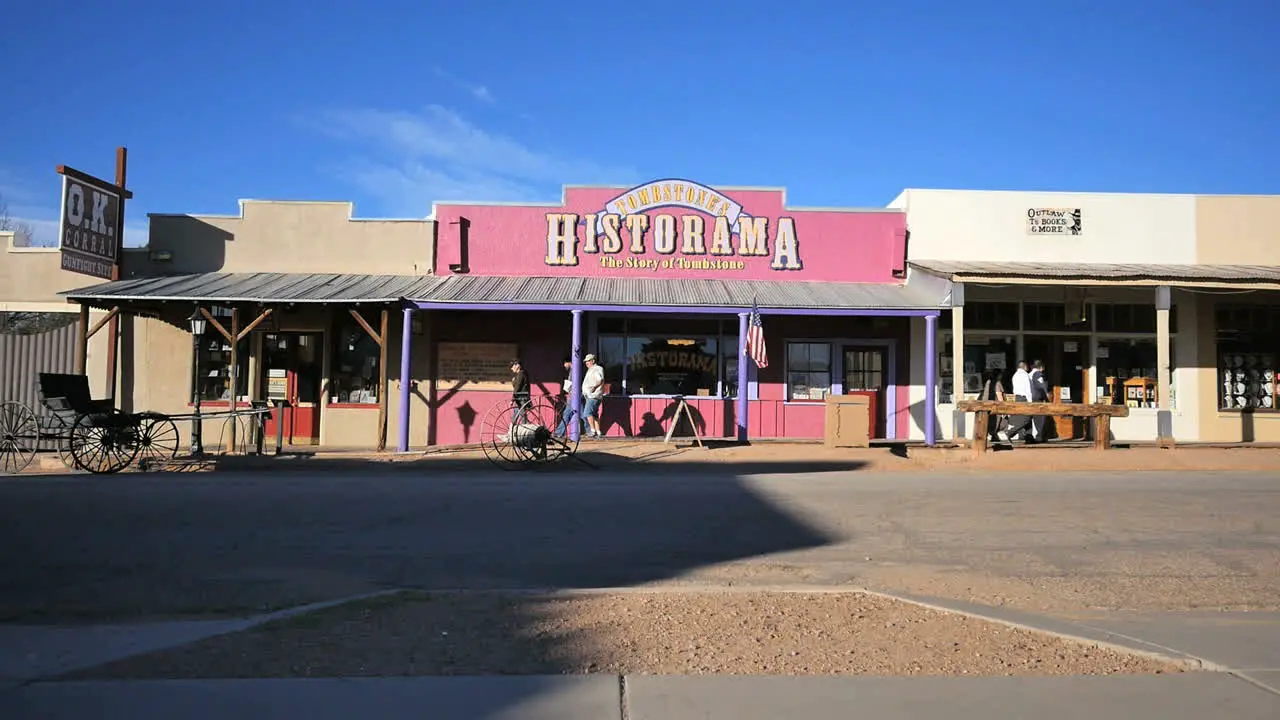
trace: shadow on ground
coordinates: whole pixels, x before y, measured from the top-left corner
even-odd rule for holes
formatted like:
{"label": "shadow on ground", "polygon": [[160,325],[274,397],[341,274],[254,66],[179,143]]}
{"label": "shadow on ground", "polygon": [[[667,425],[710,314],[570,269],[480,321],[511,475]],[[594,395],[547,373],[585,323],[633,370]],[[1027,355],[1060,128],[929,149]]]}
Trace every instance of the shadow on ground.
{"label": "shadow on ground", "polygon": [[[239,461],[237,471],[192,473],[163,472],[18,478],[0,485],[0,621],[56,623],[114,620],[235,616],[392,588],[431,589],[583,588],[629,586],[671,578],[702,566],[829,544],[833,539],[756,494],[741,481],[741,475],[858,470],[857,462],[707,463],[668,458],[659,465],[584,449],[582,459],[531,472],[497,472],[482,458],[442,458],[405,462],[291,459]],[[564,636],[531,633],[522,649],[545,670],[580,672],[583,666]],[[534,623],[527,604],[494,605],[491,623],[517,637]]]}

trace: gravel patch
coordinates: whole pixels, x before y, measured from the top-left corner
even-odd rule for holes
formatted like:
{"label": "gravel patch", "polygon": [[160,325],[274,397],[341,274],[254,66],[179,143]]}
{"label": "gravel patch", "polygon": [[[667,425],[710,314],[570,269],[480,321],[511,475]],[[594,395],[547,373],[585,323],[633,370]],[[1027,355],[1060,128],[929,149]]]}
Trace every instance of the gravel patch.
{"label": "gravel patch", "polygon": [[68,676],[75,679],[234,678],[509,674],[870,675],[956,675],[960,676],[1150,674],[1184,671],[1180,665],[862,593],[682,592],[655,591],[612,594],[533,595],[477,592],[402,595],[341,606],[169,650],[122,660]]}

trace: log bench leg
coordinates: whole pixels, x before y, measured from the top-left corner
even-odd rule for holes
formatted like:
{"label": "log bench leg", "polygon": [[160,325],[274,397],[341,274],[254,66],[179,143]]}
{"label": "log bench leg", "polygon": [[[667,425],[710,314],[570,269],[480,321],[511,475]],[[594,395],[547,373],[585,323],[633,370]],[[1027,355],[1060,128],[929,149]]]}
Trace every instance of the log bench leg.
{"label": "log bench leg", "polygon": [[1110,448],[1110,416],[1105,414],[1096,416],[1094,423],[1094,450],[1105,450]]}
{"label": "log bench leg", "polygon": [[980,410],[975,412],[975,420],[974,439],[973,446],[975,453],[981,455],[986,451],[988,442],[988,435],[987,433],[989,425],[990,411]]}

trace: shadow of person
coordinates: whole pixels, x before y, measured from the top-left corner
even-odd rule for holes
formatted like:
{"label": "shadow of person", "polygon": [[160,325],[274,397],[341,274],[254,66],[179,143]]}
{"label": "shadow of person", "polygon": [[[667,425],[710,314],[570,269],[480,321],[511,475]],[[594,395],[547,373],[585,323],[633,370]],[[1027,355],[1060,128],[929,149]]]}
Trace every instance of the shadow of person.
{"label": "shadow of person", "polygon": [[608,436],[611,428],[615,426],[619,427],[625,437],[631,438],[635,434],[631,426],[632,402],[631,397],[621,396],[606,396],[601,403],[599,411],[599,424],[602,436]]}
{"label": "shadow of person", "polygon": [[665,435],[665,429],[663,425],[652,412],[647,412],[642,416],[642,420],[637,432],[640,437],[660,437]]}
{"label": "shadow of person", "polygon": [[456,409],[460,425],[462,426],[464,443],[470,443],[470,432],[476,421],[477,413],[468,400]]}

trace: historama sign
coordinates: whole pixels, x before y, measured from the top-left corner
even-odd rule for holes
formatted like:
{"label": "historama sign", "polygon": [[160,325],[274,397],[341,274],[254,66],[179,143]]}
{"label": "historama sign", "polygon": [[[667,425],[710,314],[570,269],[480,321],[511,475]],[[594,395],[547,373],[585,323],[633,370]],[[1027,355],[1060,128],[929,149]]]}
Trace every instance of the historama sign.
{"label": "historama sign", "polygon": [[459,271],[495,275],[749,279],[893,282],[905,262],[905,215],[893,209],[786,208],[783,190],[754,188],[717,188],[685,179],[660,179],[632,187],[566,187],[560,206],[512,204],[436,203],[434,215],[439,226],[436,272]]}
{"label": "historama sign", "polygon": [[63,167],[59,241],[62,269],[108,280],[113,279],[113,270],[118,264],[121,245],[122,220],[122,191],[114,185]]}

